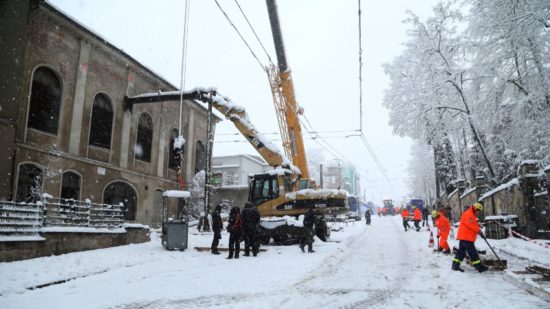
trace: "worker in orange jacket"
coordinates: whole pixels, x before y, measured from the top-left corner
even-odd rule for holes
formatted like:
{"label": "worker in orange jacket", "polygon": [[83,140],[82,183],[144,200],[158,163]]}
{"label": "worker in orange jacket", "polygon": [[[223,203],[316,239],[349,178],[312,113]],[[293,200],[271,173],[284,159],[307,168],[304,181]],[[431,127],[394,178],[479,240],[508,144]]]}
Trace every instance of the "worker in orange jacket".
{"label": "worker in orange jacket", "polygon": [[410,227],[408,223],[408,222],[410,218],[410,214],[407,208],[404,207],[401,211],[401,214],[403,222],[403,226],[406,232]]}
{"label": "worker in orange jacket", "polygon": [[415,228],[417,232],[421,230],[420,225],[419,225],[422,219],[422,215],[420,210],[415,206],[413,206],[413,219]]}
{"label": "worker in orange jacket", "polygon": [[440,209],[439,211],[435,210],[432,211],[432,216],[435,220],[435,226],[438,228],[437,237],[439,241],[438,251],[443,251],[444,254],[450,254],[450,248],[447,241],[450,231],[451,226],[449,219],[445,215],[444,209]]}
{"label": "worker in orange jacket", "polygon": [[464,271],[460,266],[461,263],[467,252],[471,260],[472,265],[481,273],[487,270],[488,268],[482,264],[474,244],[478,234],[484,236],[477,221],[476,214],[483,210],[483,205],[480,203],[475,203],[468,208],[462,215],[460,221],[457,236],[457,240],[459,240],[459,247],[452,264],[452,270],[463,272]]}

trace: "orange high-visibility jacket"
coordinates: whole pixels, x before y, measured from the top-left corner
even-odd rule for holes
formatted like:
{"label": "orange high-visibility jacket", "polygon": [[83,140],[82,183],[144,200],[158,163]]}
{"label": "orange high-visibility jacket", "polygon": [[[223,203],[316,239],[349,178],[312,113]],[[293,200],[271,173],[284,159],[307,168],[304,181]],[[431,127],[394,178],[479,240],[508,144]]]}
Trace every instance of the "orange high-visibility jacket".
{"label": "orange high-visibility jacket", "polygon": [[415,208],[413,212],[414,214],[413,220],[422,220],[422,216],[420,210],[417,208]]}
{"label": "orange high-visibility jacket", "polygon": [[457,240],[463,240],[468,241],[475,242],[478,233],[480,229],[476,216],[474,212],[473,207],[471,207],[463,213],[460,220],[459,227],[457,235]]}
{"label": "orange high-visibility jacket", "polygon": [[405,208],[402,212],[401,210],[401,216],[405,219],[409,219],[410,215],[409,211]]}
{"label": "orange high-visibility jacket", "polygon": [[447,237],[450,231],[450,227],[451,228],[449,219],[442,213],[440,212],[435,224],[437,224],[436,225],[438,229],[438,235],[442,236],[443,237]]}

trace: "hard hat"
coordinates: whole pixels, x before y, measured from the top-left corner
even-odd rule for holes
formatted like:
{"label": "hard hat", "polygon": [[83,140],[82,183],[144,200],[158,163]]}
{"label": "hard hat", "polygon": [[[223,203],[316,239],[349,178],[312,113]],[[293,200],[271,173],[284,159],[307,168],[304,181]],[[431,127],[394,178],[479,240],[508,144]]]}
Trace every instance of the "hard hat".
{"label": "hard hat", "polygon": [[480,203],[476,203],[472,205],[473,207],[480,211],[484,210],[483,209],[483,205]]}
{"label": "hard hat", "polygon": [[431,214],[432,218],[434,218],[438,216],[439,216],[439,214],[437,210],[433,210]]}
{"label": "hard hat", "polygon": [[416,209],[416,206],[412,206],[412,209]]}

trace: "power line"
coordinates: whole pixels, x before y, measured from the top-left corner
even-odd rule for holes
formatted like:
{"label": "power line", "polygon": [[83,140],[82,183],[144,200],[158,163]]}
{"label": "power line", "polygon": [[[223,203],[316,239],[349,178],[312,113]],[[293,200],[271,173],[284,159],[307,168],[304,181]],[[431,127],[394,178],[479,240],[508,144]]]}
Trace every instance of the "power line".
{"label": "power line", "polygon": [[274,64],[269,54],[257,34],[246,15],[240,5],[237,0],[235,0],[235,2],[242,14],[256,38],[263,50],[268,58],[270,63],[273,65],[275,65]]}
{"label": "power line", "polygon": [[262,69],[262,71],[266,71],[265,67],[264,66],[258,58],[252,49],[244,38],[239,31],[235,25],[231,20],[227,14],[223,9],[218,2],[218,0],[215,0],[216,3],[218,7],[225,17],[226,19],[235,30],[236,31],[243,42],[249,50],[253,56],[257,61]]}

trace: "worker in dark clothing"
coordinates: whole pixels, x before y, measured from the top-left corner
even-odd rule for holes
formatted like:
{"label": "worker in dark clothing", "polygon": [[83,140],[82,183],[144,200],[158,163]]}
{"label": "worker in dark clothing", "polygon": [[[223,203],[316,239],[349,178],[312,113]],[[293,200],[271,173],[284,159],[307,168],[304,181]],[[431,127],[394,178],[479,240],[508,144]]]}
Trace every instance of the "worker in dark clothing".
{"label": "worker in dark clothing", "polygon": [[243,229],[244,237],[244,256],[250,256],[250,250],[252,249],[253,256],[257,256],[259,250],[259,246],[258,235],[260,226],[260,215],[257,209],[250,202],[246,202],[243,210],[241,215],[244,223],[244,231]]}
{"label": "worker in dark clothing", "polygon": [[453,260],[452,267],[453,270],[462,272],[464,271],[460,266],[461,263],[467,252],[470,258],[472,264],[480,273],[485,271],[489,268],[482,264],[474,244],[478,235],[484,236],[481,230],[475,215],[483,210],[483,205],[479,203],[475,203],[468,208],[462,215],[460,221],[458,231],[457,240],[459,240],[459,247]]}
{"label": "worker in dark clothing", "polygon": [[413,218],[414,226],[417,232],[420,231],[421,228],[419,224],[422,219],[422,215],[420,210],[415,206],[413,206]]}
{"label": "worker in dark clothing", "polygon": [[243,220],[241,219],[240,210],[238,207],[233,207],[230,211],[228,222],[227,230],[230,234],[229,239],[229,254],[227,259],[233,259],[233,257],[238,260],[240,251],[240,244],[243,228]]}
{"label": "worker in dark clothing", "polygon": [[366,224],[369,225],[370,225],[371,221],[371,215],[370,210],[368,207],[365,212],[365,216]]}
{"label": "worker in dark clothing", "polygon": [[221,205],[217,205],[211,215],[212,221],[212,230],[214,234],[212,243],[211,248],[211,253],[214,254],[220,254],[218,251],[219,240],[221,239],[221,232],[223,228],[223,223],[221,217],[221,209],[222,209]]}
{"label": "worker in dark clothing", "polygon": [[314,250],[312,248],[314,234],[315,214],[313,208],[310,208],[306,213],[303,220],[304,234],[301,240],[300,244],[300,248],[304,253],[305,251],[305,247],[307,244],[308,248],[308,252],[313,254]]}
{"label": "worker in dark clothing", "polygon": [[425,225],[429,226],[429,220],[428,222],[429,214],[430,214],[428,208],[426,207],[424,207],[421,212],[422,216],[422,227],[426,226]]}

